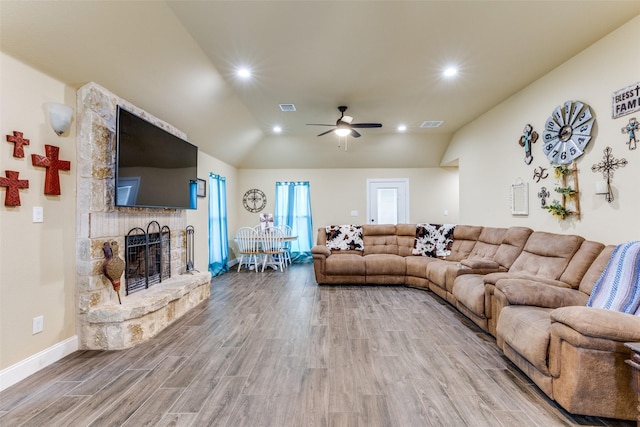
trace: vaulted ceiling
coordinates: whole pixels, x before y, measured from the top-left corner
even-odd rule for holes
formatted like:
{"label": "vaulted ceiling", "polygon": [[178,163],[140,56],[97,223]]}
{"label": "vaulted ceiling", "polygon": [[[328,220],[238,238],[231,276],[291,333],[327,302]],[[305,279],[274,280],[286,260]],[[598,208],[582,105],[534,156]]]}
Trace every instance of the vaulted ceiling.
{"label": "vaulted ceiling", "polygon": [[[454,132],[640,13],[639,1],[272,1],[83,1],[1,1],[0,6],[0,48],[6,53],[76,88],[91,80],[186,132],[189,140],[214,157],[240,168],[437,167]],[[347,105],[354,122],[381,122],[382,129],[361,129],[362,138],[349,139],[349,152],[339,148],[336,135],[315,136],[328,128],[305,125],[309,123],[336,123],[339,105]],[[456,78],[443,78],[442,71],[451,64],[459,68]],[[235,72],[242,66],[253,70],[250,79],[240,79]],[[444,121],[440,128],[420,128],[426,120]],[[296,105],[296,112],[282,112],[278,106],[283,103]],[[273,125],[282,126],[282,134],[273,134]],[[405,133],[397,130],[399,123],[407,126]]]}

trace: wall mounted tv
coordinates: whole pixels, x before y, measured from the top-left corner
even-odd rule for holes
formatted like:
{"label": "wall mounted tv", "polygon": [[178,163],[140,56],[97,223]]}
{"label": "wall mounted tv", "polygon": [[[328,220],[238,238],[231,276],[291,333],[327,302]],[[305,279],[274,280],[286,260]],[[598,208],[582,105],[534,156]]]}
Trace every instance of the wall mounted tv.
{"label": "wall mounted tv", "polygon": [[197,161],[198,151],[197,147],[130,112],[118,106],[116,133],[117,137],[116,160],[116,183],[115,206],[126,207],[195,209],[197,193]]}

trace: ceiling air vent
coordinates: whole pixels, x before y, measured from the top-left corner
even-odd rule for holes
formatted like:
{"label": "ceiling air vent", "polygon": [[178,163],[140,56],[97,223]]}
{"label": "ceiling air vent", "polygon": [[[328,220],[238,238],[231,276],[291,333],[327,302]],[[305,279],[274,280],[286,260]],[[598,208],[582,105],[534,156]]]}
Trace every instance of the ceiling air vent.
{"label": "ceiling air vent", "polygon": [[420,125],[420,128],[436,128],[442,125],[443,121],[427,121],[429,120],[425,121]]}
{"label": "ceiling air vent", "polygon": [[295,105],[293,104],[279,104],[281,111],[286,112],[292,112],[296,111]]}

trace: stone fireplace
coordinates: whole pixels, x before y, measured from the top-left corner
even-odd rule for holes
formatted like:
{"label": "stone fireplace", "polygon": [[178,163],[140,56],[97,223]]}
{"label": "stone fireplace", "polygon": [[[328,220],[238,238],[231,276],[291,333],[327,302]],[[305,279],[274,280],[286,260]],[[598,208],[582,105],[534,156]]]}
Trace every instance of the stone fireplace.
{"label": "stone fireplace", "polygon": [[[76,276],[77,326],[80,349],[119,349],[126,348],[153,337],[165,327],[210,296],[210,274],[194,272],[186,275],[186,212],[180,209],[114,208],[114,201],[116,106],[120,105],[181,138],[185,138],[184,133],[152,116],[94,83],[90,83],[79,89],[77,97],[77,114],[78,128],[77,145]],[[117,242],[119,256],[125,260],[125,236],[133,229],[139,228],[145,230],[151,222],[158,224],[161,238],[165,225],[169,241],[170,277],[150,287],[126,295],[123,276],[121,292],[122,304],[118,304],[118,298],[110,282],[102,273],[104,254],[102,249],[104,242]]]}

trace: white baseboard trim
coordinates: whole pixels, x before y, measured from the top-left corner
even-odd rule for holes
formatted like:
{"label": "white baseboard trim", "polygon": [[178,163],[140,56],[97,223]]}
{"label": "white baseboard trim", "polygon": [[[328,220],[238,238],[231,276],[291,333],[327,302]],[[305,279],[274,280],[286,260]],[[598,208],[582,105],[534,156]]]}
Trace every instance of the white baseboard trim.
{"label": "white baseboard trim", "polygon": [[75,335],[50,347],[19,362],[0,371],[0,391],[4,390],[51,364],[78,350],[78,337]]}

